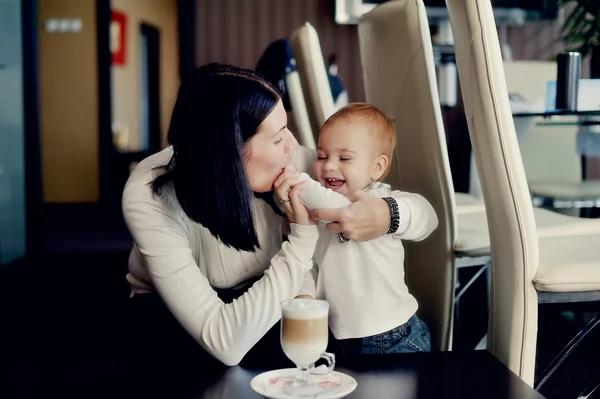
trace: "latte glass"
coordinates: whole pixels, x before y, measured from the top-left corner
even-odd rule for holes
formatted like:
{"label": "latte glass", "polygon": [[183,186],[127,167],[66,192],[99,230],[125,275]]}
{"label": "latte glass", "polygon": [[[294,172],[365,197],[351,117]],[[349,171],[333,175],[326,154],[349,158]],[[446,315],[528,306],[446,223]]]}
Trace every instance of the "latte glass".
{"label": "latte glass", "polygon": [[335,356],[325,351],[328,344],[328,320],[329,306],[328,302],[321,300],[298,298],[282,302],[281,339],[281,345],[285,354],[296,366],[298,370],[296,377],[291,387],[295,394],[301,396],[303,391],[310,395],[309,391],[313,384],[311,376],[311,369],[316,361],[323,358],[327,361],[328,365],[326,374],[332,371],[335,366]]}

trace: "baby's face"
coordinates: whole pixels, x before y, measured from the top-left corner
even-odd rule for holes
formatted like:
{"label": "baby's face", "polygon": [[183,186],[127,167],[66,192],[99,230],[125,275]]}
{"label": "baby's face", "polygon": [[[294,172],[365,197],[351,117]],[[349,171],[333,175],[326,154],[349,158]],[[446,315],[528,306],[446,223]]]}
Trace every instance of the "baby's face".
{"label": "baby's face", "polygon": [[326,124],[320,131],[317,153],[317,158],[314,165],[315,178],[324,186],[342,194],[347,194],[355,190],[361,190],[368,186],[371,182],[378,179],[383,173],[382,167],[375,136],[369,132],[369,128],[362,121],[350,118],[343,118]]}

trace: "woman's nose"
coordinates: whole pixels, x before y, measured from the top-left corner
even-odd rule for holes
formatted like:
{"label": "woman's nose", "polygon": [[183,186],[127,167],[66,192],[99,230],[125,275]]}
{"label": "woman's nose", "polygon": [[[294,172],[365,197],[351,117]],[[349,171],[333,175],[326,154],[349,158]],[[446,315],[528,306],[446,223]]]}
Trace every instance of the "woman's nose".
{"label": "woman's nose", "polygon": [[295,150],[299,147],[299,143],[290,131],[289,130],[286,139],[286,147],[287,153],[291,152]]}

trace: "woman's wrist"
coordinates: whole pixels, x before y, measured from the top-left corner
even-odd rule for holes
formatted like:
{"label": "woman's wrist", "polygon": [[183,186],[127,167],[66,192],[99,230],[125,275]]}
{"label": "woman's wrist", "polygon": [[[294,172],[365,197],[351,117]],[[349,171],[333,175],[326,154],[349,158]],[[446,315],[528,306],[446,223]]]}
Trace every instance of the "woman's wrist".
{"label": "woman's wrist", "polygon": [[388,206],[389,213],[388,228],[385,234],[395,234],[398,232],[400,225],[400,218],[399,207],[398,203],[395,198],[391,197],[384,197],[383,199]]}
{"label": "woman's wrist", "polygon": [[385,236],[389,230],[390,226],[391,220],[390,208],[387,202],[382,198],[377,198],[376,208],[374,203],[372,208],[375,214],[374,217],[374,223],[377,227],[377,235],[368,239],[374,239],[380,237]]}

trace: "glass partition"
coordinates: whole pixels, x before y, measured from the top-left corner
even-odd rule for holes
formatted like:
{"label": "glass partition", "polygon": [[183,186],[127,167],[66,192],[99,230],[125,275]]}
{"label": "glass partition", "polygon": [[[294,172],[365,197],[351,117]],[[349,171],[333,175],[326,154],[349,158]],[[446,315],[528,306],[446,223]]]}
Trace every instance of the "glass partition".
{"label": "glass partition", "polygon": [[0,4],[0,25],[2,31],[0,35],[0,188],[0,265],[8,262],[25,254],[26,246],[25,223],[25,189],[23,89],[22,41],[21,26],[21,6],[19,0],[2,0]]}

